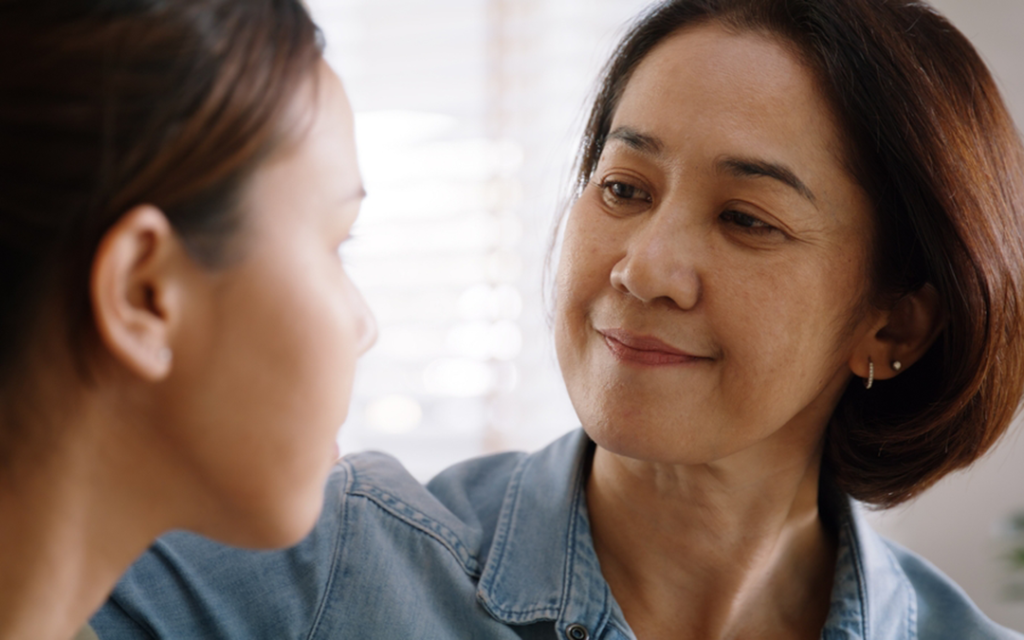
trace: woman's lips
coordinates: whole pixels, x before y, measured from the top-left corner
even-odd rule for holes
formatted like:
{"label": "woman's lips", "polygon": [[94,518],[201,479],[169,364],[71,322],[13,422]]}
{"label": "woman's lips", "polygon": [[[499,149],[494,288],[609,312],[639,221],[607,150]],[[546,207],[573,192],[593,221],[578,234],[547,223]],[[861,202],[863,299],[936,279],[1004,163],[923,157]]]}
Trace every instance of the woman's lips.
{"label": "woman's lips", "polygon": [[647,365],[671,365],[691,363],[707,359],[677,349],[655,337],[638,335],[621,329],[608,329],[598,331],[603,336],[608,347],[617,358],[624,361]]}

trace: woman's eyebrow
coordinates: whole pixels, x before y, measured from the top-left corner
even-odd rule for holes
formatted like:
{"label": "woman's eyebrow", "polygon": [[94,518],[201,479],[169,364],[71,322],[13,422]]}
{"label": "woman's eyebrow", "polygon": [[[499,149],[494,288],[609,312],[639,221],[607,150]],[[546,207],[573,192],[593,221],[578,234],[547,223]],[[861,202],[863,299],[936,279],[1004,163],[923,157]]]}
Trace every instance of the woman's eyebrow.
{"label": "woman's eyebrow", "polygon": [[[743,158],[727,157],[716,161],[716,168],[720,171],[741,178],[769,177],[790,187],[817,207],[817,200],[815,195],[793,171],[783,164],[754,158]],[[627,126],[620,126],[608,134],[607,140],[618,140],[633,150],[648,156],[659,156],[664,149],[664,144],[660,139]]]}
{"label": "woman's eyebrow", "polygon": [[784,165],[777,163],[756,159],[746,158],[722,158],[716,164],[717,168],[721,171],[740,178],[761,177],[767,177],[778,181],[790,187],[817,207],[816,197],[803,181],[799,179],[793,171]]}
{"label": "woman's eyebrow", "polygon": [[655,156],[660,154],[664,146],[660,139],[656,137],[642,133],[632,128],[625,126],[620,126],[608,134],[607,140],[619,140],[634,150],[647,155]]}

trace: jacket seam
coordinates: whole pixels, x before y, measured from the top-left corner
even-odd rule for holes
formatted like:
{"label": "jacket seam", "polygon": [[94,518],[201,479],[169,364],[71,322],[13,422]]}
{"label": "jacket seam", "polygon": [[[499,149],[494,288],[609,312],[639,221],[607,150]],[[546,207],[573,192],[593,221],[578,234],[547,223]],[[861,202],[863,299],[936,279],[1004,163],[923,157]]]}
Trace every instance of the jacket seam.
{"label": "jacket seam", "polygon": [[463,543],[457,534],[448,527],[429,517],[393,495],[374,486],[361,485],[346,491],[346,496],[361,497],[371,502],[392,517],[435,540],[450,553],[467,575],[475,578],[480,575],[479,562]]}
{"label": "jacket seam", "polygon": [[[116,594],[111,594],[110,599],[125,616],[132,621],[137,624],[139,628],[146,636],[152,640],[157,640],[161,637],[152,627],[147,620],[137,618],[131,611],[120,602]],[[97,636],[99,635],[97,631]]]}
{"label": "jacket seam", "polygon": [[580,484],[577,478],[574,482],[573,497],[570,509],[570,515],[565,542],[567,551],[563,567],[563,586],[559,606],[559,619],[565,615],[566,606],[572,587],[572,569],[577,551],[576,546],[576,534],[579,523],[580,513],[579,515]]}
{"label": "jacket seam", "polygon": [[886,555],[890,568],[894,574],[903,578],[902,582],[902,588],[908,603],[908,608],[906,616],[907,620],[909,640],[917,640],[918,634],[916,615],[917,611],[917,603],[916,592],[891,549],[888,545],[883,544],[882,547]]}
{"label": "jacket seam", "polygon": [[350,465],[346,460],[339,464],[339,473],[345,471],[345,486],[340,494],[339,517],[339,525],[335,530],[330,567],[324,586],[323,594],[318,605],[306,640],[313,640],[319,629],[328,605],[328,603],[340,562],[340,555],[342,550],[345,527],[345,522],[348,516],[347,503],[348,490],[352,483],[353,475]]}
{"label": "jacket seam", "polygon": [[[559,619],[565,627],[570,621],[563,619],[569,603],[574,581],[574,568],[578,551],[577,545],[581,521],[584,517],[581,504],[585,497],[585,482],[581,481],[584,465],[579,470],[574,481],[573,499],[571,505],[571,511],[572,515],[567,534],[566,545],[567,551],[565,564],[563,568],[563,590],[560,605]],[[614,629],[624,636],[631,635],[626,630],[620,627],[612,614],[612,607],[610,603],[611,594],[607,583],[602,580],[600,612],[593,633],[594,637],[600,637],[607,633],[609,629]]]}
{"label": "jacket seam", "polygon": [[869,630],[870,606],[865,589],[866,579],[862,558],[859,547],[861,542],[858,537],[853,525],[854,514],[849,512],[847,522],[843,525],[847,532],[849,549],[853,557],[853,566],[856,573],[857,590],[862,610],[860,618],[861,636],[866,640],[872,640]]}
{"label": "jacket seam", "polygon": [[488,563],[498,568],[489,580],[481,580],[478,598],[484,603],[491,614],[505,622],[512,624],[533,624],[542,620],[557,621],[561,606],[554,609],[549,606],[536,606],[526,609],[513,609],[500,605],[488,597],[490,589],[500,584],[501,577],[500,572],[508,544],[508,534],[519,510],[521,493],[520,489],[521,481],[530,460],[530,456],[524,456],[513,471],[511,475],[506,495],[512,495],[512,501],[507,510],[503,509],[497,524]]}

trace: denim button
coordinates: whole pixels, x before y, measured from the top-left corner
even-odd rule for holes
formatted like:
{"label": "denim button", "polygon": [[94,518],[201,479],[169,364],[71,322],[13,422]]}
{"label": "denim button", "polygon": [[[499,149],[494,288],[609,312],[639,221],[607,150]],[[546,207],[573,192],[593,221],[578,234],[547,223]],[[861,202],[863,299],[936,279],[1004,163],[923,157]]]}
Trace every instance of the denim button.
{"label": "denim button", "polygon": [[582,624],[573,624],[566,628],[566,636],[571,640],[589,640],[589,632]]}

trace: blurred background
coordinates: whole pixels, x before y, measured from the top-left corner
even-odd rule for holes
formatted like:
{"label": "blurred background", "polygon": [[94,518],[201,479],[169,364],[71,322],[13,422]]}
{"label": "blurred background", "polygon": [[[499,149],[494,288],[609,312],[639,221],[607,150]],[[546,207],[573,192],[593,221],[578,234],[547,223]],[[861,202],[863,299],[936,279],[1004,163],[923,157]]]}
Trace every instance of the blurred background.
{"label": "blurred background", "polygon": [[[575,148],[598,72],[631,18],[649,3],[637,0],[307,0],[327,40],[327,58],[343,78],[355,111],[360,160],[369,196],[343,258],[377,314],[380,342],[361,362],[351,412],[339,442],[344,452],[374,448],[394,454],[423,481],[451,463],[471,456],[509,449],[535,450],[578,425],[558,371],[547,316],[545,264],[556,215],[566,203]],[[880,532],[925,555],[960,584],[990,617],[1012,628],[1024,631],[1024,445],[1018,427],[985,459],[970,470],[947,479],[908,507],[869,515]],[[990,64],[1019,123],[1024,122],[1024,0],[936,0],[933,4],[972,40]]]}

